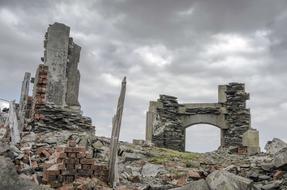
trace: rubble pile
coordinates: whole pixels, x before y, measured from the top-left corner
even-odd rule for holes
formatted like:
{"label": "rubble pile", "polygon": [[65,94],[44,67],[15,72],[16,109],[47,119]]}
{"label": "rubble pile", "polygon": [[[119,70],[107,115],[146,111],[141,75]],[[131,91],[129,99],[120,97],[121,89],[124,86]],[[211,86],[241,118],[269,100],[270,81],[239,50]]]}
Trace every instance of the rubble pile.
{"label": "rubble pile", "polygon": [[97,164],[92,154],[86,151],[85,147],[81,146],[76,146],[76,141],[70,140],[67,147],[56,147],[55,158],[46,162],[44,167],[43,180],[46,183],[50,184],[52,188],[61,187],[65,182],[66,184],[74,182],[77,177],[96,177],[104,181],[107,180],[107,166],[102,164]]}
{"label": "rubble pile", "polygon": [[31,123],[32,129],[28,129],[28,130],[32,130],[37,132],[41,132],[49,130],[63,130],[86,131],[94,134],[95,130],[95,128],[92,124],[91,118],[83,116],[82,114],[77,111],[71,110],[67,108],[67,109],[51,104],[44,104],[46,105],[38,106],[37,109],[37,118]]}

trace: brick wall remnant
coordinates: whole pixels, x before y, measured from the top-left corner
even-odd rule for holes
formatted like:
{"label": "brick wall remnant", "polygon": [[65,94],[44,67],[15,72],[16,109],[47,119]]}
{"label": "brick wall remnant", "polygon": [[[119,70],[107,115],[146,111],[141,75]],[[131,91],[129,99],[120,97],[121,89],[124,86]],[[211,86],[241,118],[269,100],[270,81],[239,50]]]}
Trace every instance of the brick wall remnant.
{"label": "brick wall remnant", "polygon": [[44,168],[43,179],[44,182],[50,185],[54,188],[60,187],[64,184],[72,183],[76,178],[81,177],[96,177],[104,181],[107,181],[107,177],[108,173],[106,165],[100,163],[96,163],[95,160],[90,153],[86,151],[85,147],[76,145],[76,143],[73,139],[68,142],[68,146],[64,147],[60,146],[56,148],[56,152],[55,154],[56,158],[55,162],[47,162]]}

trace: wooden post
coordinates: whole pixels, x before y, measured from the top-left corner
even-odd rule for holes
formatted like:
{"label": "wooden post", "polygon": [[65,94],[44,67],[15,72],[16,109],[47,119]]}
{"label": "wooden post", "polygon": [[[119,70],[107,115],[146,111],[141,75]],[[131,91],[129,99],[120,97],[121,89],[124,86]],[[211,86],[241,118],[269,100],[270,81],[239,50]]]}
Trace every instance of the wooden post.
{"label": "wooden post", "polygon": [[112,127],[111,142],[110,147],[110,151],[109,170],[109,174],[108,179],[109,185],[115,188],[119,182],[118,166],[117,161],[118,145],[120,130],[122,118],[122,116],[124,104],[126,89],[126,78],[125,76],[122,82],[122,85],[117,107],[116,114],[113,118]]}

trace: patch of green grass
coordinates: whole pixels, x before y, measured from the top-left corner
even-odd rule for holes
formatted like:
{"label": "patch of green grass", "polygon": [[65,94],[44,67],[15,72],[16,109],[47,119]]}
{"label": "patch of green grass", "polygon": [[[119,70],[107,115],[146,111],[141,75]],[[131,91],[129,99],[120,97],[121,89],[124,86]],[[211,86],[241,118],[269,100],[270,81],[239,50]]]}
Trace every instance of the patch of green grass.
{"label": "patch of green grass", "polygon": [[191,160],[196,160],[199,158],[200,154],[198,153],[185,152],[181,152],[169,149],[163,148],[154,147],[150,149],[150,153],[154,156],[151,156],[149,160],[151,163],[160,164],[164,164],[165,162],[172,161],[178,161],[182,162],[187,163]]}

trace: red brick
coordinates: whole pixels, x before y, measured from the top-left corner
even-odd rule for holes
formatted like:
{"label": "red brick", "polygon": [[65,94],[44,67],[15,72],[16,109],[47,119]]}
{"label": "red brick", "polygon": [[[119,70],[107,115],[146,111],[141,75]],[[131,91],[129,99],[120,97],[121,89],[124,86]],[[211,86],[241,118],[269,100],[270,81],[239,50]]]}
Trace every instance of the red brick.
{"label": "red brick", "polygon": [[94,159],[86,158],[82,158],[81,160],[80,158],[80,163],[83,164],[94,164],[95,160]]}
{"label": "red brick", "polygon": [[82,169],[92,169],[91,166],[92,165],[84,164],[82,165]]}
{"label": "red brick", "polygon": [[87,152],[86,154],[86,158],[93,158],[93,155],[91,153]]}
{"label": "red brick", "polygon": [[77,157],[77,153],[67,153],[67,157],[72,158],[76,158]]}
{"label": "red brick", "polygon": [[69,170],[75,169],[75,164],[65,164],[66,169]]}
{"label": "red brick", "polygon": [[88,170],[84,169],[86,170],[82,169],[78,169],[77,172],[79,176],[92,176],[93,174],[93,170]]}
{"label": "red brick", "polygon": [[276,171],[273,176],[273,179],[276,180],[281,179],[285,173],[286,172],[284,172],[280,170],[276,170]]}
{"label": "red brick", "polygon": [[59,147],[56,147],[56,152],[63,152],[65,147],[61,146],[57,146]]}
{"label": "red brick", "polygon": [[77,153],[77,158],[85,158],[86,154],[85,152],[81,152]]}
{"label": "red brick", "polygon": [[67,164],[79,164],[79,159],[77,158],[66,158],[68,159],[64,159],[64,163]]}
{"label": "red brick", "polygon": [[82,165],[80,164],[76,164],[75,167],[75,169],[82,169]]}
{"label": "red brick", "polygon": [[65,176],[68,175],[77,175],[77,170],[76,169],[72,169],[70,170],[66,169],[61,171],[61,175]]}
{"label": "red brick", "polygon": [[55,153],[57,158],[66,158],[67,156],[67,154],[63,152],[56,151],[56,153]]}
{"label": "red brick", "polygon": [[76,147],[77,144],[75,140],[71,140],[68,142],[68,146],[71,147]]}
{"label": "red brick", "polygon": [[63,150],[67,153],[73,152],[76,153],[81,152],[85,152],[85,148],[83,147],[67,147]]}

